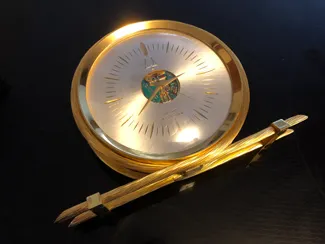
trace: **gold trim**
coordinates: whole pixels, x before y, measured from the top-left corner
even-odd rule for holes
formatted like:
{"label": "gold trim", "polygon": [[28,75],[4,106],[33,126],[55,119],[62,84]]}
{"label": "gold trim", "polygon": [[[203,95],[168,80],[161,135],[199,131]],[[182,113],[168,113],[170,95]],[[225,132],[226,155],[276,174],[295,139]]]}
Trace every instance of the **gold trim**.
{"label": "gold trim", "polygon": [[[82,59],[74,74],[71,90],[71,102],[73,115],[79,129],[94,151],[108,166],[123,174],[132,178],[138,178],[169,166],[186,159],[191,159],[196,160],[204,158],[211,153],[215,155],[220,152],[228,146],[238,134],[245,120],[249,106],[249,90],[247,78],[244,70],[239,60],[229,47],[216,37],[209,33],[197,27],[179,22],[164,20],[156,20],[150,21],[140,22],[125,26],[105,36],[89,49]],[[149,31],[158,31],[175,32],[192,37],[204,43],[214,51],[222,60],[227,68],[232,81],[233,95],[233,99],[228,118],[218,132],[207,142],[181,156],[176,154],[167,156],[151,155],[145,155],[138,152],[126,149],[106,136],[91,117],[85,100],[86,86],[88,74],[92,66],[100,54],[107,48],[135,35]]]}

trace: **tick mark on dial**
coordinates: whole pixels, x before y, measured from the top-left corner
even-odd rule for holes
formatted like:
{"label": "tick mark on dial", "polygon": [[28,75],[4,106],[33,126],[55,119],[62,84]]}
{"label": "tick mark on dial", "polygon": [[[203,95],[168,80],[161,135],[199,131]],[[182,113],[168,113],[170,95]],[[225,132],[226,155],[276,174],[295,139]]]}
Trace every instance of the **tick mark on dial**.
{"label": "tick mark on dial", "polygon": [[171,48],[171,53],[173,51],[174,45],[174,43]]}
{"label": "tick mark on dial", "polygon": [[134,48],[133,51],[138,57],[139,55],[135,50]]}
{"label": "tick mark on dial", "polygon": [[187,54],[188,50],[182,55],[185,56]]}
{"label": "tick mark on dial", "polygon": [[162,124],[161,128],[162,126],[162,136],[164,136],[164,126]]}
{"label": "tick mark on dial", "polygon": [[113,82],[106,81],[106,84],[115,84],[117,83]]}
{"label": "tick mark on dial", "polygon": [[133,54],[130,52],[128,52],[131,57],[133,57]]}
{"label": "tick mark on dial", "polygon": [[216,99],[213,97],[209,97],[208,95],[207,99]]}
{"label": "tick mark on dial", "polygon": [[120,79],[116,78],[108,77],[104,77],[105,79],[118,81]]}
{"label": "tick mark on dial", "polygon": [[134,127],[133,131],[134,130],[137,128],[137,127],[139,123],[139,120]]}
{"label": "tick mark on dial", "polygon": [[153,134],[154,128],[154,123],[153,123],[151,128],[150,139],[151,139]]}
{"label": "tick mark on dial", "polygon": [[115,69],[111,69],[114,71],[118,73],[119,73],[119,71]]}
{"label": "tick mark on dial", "polygon": [[148,130],[149,124],[146,126],[145,132],[145,136]]}
{"label": "tick mark on dial", "polygon": [[189,115],[189,119],[195,124],[197,123],[193,120],[193,117],[192,119]]}
{"label": "tick mark on dial", "polygon": [[143,127],[143,124],[142,124],[138,132],[140,133]]}
{"label": "tick mark on dial", "polygon": [[132,115],[120,126],[122,127],[131,119],[133,115]]}
{"label": "tick mark on dial", "polygon": [[113,73],[109,73],[110,75],[118,77],[118,75]]}
{"label": "tick mark on dial", "polygon": [[211,109],[211,107],[205,104],[202,106],[204,106]]}
{"label": "tick mark on dial", "polygon": [[179,48],[179,45],[178,45],[175,51],[176,54]]}
{"label": "tick mark on dial", "polygon": [[207,121],[208,119],[208,118],[200,112],[195,109],[193,109],[194,111],[202,117],[206,119]]}
{"label": "tick mark on dial", "polygon": [[166,125],[167,129],[169,135],[170,137],[170,130],[168,124],[167,127]]}
{"label": "tick mark on dial", "polygon": [[185,47],[183,47],[180,52],[179,55],[183,52],[184,48]]}
{"label": "tick mark on dial", "polygon": [[195,55],[194,57],[189,60],[192,61],[199,55]]}
{"label": "tick mark on dial", "polygon": [[129,125],[127,126],[129,127],[133,124],[135,120],[133,119]]}
{"label": "tick mark on dial", "polygon": [[114,95],[108,95],[110,96],[106,96],[106,98],[112,98],[116,96]]}
{"label": "tick mark on dial", "polygon": [[192,54],[193,56],[194,51],[192,51],[187,57],[185,60],[189,60],[188,59]]}
{"label": "tick mark on dial", "polygon": [[193,115],[196,119],[200,121],[200,117],[199,119],[194,113]]}
{"label": "tick mark on dial", "polygon": [[121,69],[121,67],[117,65],[115,65],[113,66],[119,69]]}
{"label": "tick mark on dial", "polygon": [[208,111],[200,107],[201,110],[207,113],[208,113]]}
{"label": "tick mark on dial", "polygon": [[218,95],[218,93],[209,91],[206,91],[205,94],[212,95]]}
{"label": "tick mark on dial", "polygon": [[206,62],[202,62],[195,67],[198,67],[205,63]]}
{"label": "tick mark on dial", "polygon": [[156,128],[156,136],[158,136],[158,125]]}
{"label": "tick mark on dial", "polygon": [[197,59],[194,63],[195,64],[201,60],[201,58]]}
{"label": "tick mark on dial", "polygon": [[117,91],[108,91],[105,93],[115,93]]}
{"label": "tick mark on dial", "polygon": [[124,64],[118,60],[117,61],[118,63],[124,67],[126,65]]}
{"label": "tick mark on dial", "polygon": [[169,43],[168,41],[166,49],[166,53],[168,53],[169,47]]}
{"label": "tick mark on dial", "polygon": [[144,56],[148,56],[148,51],[144,43],[142,41],[140,44],[140,48]]}
{"label": "tick mark on dial", "polygon": [[130,62],[130,58],[126,55],[125,56]]}
{"label": "tick mark on dial", "polygon": [[200,75],[208,73],[213,71],[215,69],[213,69],[203,72],[198,73],[195,75]]}
{"label": "tick mark on dial", "polygon": [[120,121],[124,119],[127,115],[127,114],[123,115],[119,120]]}
{"label": "tick mark on dial", "polygon": [[198,69],[201,70],[207,68],[208,66],[207,65],[205,66]]}

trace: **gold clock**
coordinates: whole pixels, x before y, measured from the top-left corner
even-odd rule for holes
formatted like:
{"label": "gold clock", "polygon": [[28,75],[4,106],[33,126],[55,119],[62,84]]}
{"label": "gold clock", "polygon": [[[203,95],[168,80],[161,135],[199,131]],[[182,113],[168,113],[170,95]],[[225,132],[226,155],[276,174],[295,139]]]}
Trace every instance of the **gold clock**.
{"label": "gold clock", "polygon": [[72,83],[71,98],[73,114],[79,129],[93,150],[102,161],[117,172],[132,178],[136,179],[187,159],[204,157],[212,151],[214,154],[226,148],[234,139],[243,125],[249,106],[249,91],[247,78],[239,60],[229,47],[219,39],[206,31],[191,25],[174,21],[158,20],[134,23],[121,28],[107,35],[100,40],[85,54],[75,72]]}

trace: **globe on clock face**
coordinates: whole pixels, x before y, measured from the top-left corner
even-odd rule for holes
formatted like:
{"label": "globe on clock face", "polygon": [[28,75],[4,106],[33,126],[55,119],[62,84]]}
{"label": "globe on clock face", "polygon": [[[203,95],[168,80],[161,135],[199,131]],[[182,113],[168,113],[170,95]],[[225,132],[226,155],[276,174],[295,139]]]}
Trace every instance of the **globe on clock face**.
{"label": "globe on clock face", "polygon": [[164,28],[140,29],[126,34],[122,33],[116,41],[111,41],[100,50],[87,70],[87,75],[83,82],[79,82],[79,100],[82,110],[90,129],[113,150],[133,157],[157,160],[183,158],[196,153],[212,144],[217,142],[228,130],[239,114],[243,97],[242,85],[231,76],[232,69],[228,64],[234,59],[225,51],[218,52],[211,45],[191,35],[175,29]]}

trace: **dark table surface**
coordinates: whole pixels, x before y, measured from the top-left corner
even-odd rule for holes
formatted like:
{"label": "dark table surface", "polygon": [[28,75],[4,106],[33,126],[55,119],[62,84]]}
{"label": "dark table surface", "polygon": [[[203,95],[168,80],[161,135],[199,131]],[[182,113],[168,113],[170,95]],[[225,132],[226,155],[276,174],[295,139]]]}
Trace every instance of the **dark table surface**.
{"label": "dark table surface", "polygon": [[[1,115],[1,148],[0,152],[1,170],[1,243],[92,243],[318,243],[325,243],[324,160],[322,156],[324,148],[325,46],[325,1],[285,1],[281,0],[263,1],[203,1],[82,1],[3,1],[0,6],[0,76],[11,88],[7,95],[2,94],[0,109]],[[74,71],[84,53],[99,39],[109,32],[127,23],[151,19],[170,19],[192,24],[213,33],[230,46],[240,59],[247,73],[251,92],[251,103],[249,113],[239,137],[244,137],[265,127],[275,120],[299,114],[308,114],[309,120],[298,126],[295,134],[276,143],[265,155],[260,163],[249,169],[245,168],[248,156],[189,180],[175,184],[123,207],[110,217],[93,221],[75,229],[68,229],[66,225],[54,225],[53,221],[62,210],[83,200],[87,196],[98,191],[103,192],[130,181],[107,168],[95,156],[77,129],[71,114],[70,101],[70,85]],[[181,186],[192,181],[196,184],[191,190],[178,193]]]}

